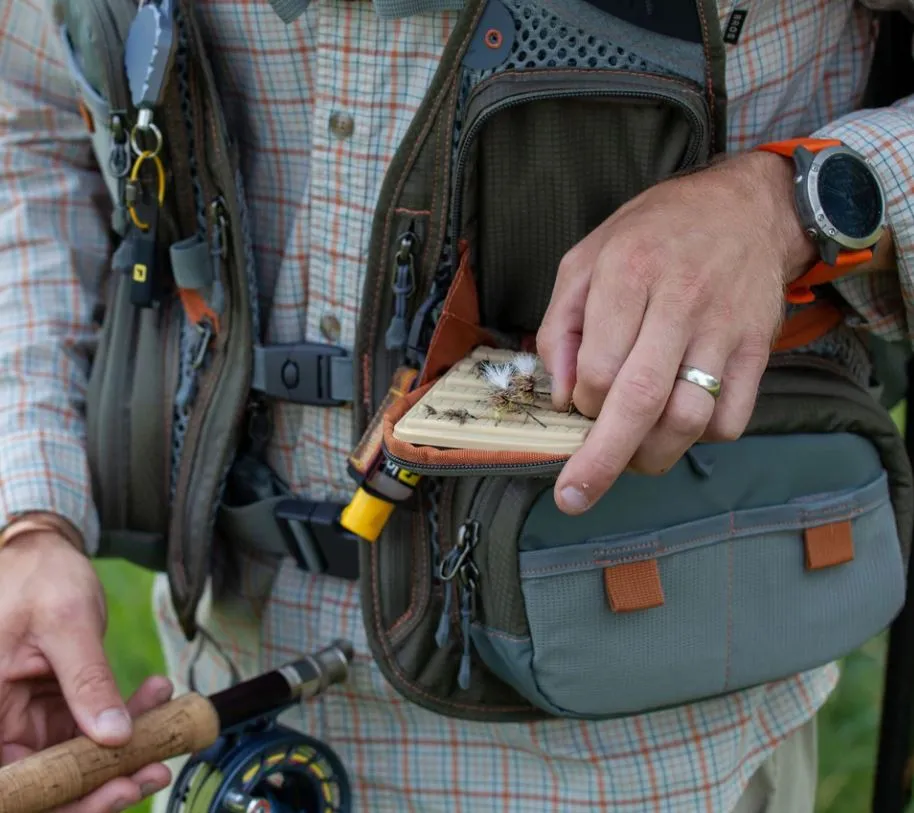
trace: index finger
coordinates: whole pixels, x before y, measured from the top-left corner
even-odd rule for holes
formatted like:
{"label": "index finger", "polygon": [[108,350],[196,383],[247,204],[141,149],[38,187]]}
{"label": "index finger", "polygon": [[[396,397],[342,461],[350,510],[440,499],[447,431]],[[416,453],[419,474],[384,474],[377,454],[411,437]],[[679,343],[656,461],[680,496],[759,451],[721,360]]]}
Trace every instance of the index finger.
{"label": "index finger", "polygon": [[669,305],[658,305],[649,303],[642,327],[630,354],[623,364],[584,443],[565,465],[555,485],[555,501],[560,510],[569,514],[578,514],[584,511],[606,492],[625,469],[649,432],[660,419],[673,387],[689,338],[684,317]]}

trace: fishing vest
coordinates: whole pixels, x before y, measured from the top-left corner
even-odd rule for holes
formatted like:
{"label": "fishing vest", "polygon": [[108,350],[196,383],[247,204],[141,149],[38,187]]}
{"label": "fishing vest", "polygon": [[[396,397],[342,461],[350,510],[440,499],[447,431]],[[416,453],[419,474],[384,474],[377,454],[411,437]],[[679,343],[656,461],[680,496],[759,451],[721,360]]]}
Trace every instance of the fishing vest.
{"label": "fishing vest", "polygon": [[[870,366],[861,341],[837,320],[826,291],[813,305],[791,309],[765,374],[746,434],[732,443],[697,444],[663,477],[625,473],[585,515],[571,517],[557,510],[551,491],[567,455],[446,449],[412,444],[395,436],[397,423],[432,385],[481,348],[509,351],[531,347],[564,253],[627,201],[662,180],[700,168],[726,150],[725,53],[714,1],[678,0],[655,6],[604,0],[466,0],[433,79],[385,176],[375,214],[355,347],[265,344],[262,332],[272,293],[256,271],[236,141],[190,0],[162,1],[168,20],[155,36],[176,40],[164,94],[152,113],[161,138],[131,101],[125,69],[138,70],[129,41],[137,8],[133,0],[59,1],[57,20],[96,155],[112,196],[112,225],[117,244],[105,286],[87,404],[88,452],[102,531],[100,554],[118,556],[167,573],[178,618],[189,640],[197,634],[195,615],[212,563],[214,542],[286,547],[302,567],[358,579],[368,639],[382,673],[405,698],[441,714],[493,722],[558,716],[600,719],[682,704],[786,677],[840,658],[886,627],[902,607],[912,525],[912,471],[900,436],[887,411],[868,390]],[[289,492],[263,461],[266,415],[273,400],[352,407],[353,491],[381,467],[408,491],[373,542],[339,528],[340,506],[313,503]],[[276,10],[292,20],[305,4],[276,1]],[[168,175],[160,202],[154,198],[160,171]]]}

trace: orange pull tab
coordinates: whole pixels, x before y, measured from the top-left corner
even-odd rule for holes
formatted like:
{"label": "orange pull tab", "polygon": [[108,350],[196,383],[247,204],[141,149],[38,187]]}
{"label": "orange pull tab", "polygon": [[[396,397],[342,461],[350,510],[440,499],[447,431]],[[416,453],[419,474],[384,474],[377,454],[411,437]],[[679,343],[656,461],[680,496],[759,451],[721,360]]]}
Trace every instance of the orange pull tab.
{"label": "orange pull tab", "polygon": [[805,562],[808,570],[816,570],[851,562],[854,558],[853,532],[850,521],[841,521],[824,525],[807,528],[804,533]]}
{"label": "orange pull tab", "polygon": [[184,311],[188,319],[195,325],[199,325],[204,322],[209,322],[215,334],[219,334],[219,318],[216,313],[212,310],[198,291],[190,289],[178,289]]}
{"label": "orange pull tab", "polygon": [[664,604],[665,598],[660,577],[658,562],[654,559],[642,561],[625,563],[604,568],[604,586],[611,609],[615,612],[628,612],[658,607]]}

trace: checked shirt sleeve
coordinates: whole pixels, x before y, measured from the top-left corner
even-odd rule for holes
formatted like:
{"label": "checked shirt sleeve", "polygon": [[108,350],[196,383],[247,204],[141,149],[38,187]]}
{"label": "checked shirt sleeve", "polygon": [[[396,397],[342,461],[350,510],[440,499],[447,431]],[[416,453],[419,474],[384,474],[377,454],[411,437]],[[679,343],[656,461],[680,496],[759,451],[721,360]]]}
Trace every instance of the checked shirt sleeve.
{"label": "checked shirt sleeve", "polygon": [[95,296],[109,251],[106,187],[96,165],[47,3],[36,0],[17,0],[0,5],[0,529],[31,512],[49,513],[75,527],[88,553],[96,551],[98,528],[85,449],[84,405]]}
{"label": "checked shirt sleeve", "polygon": [[886,193],[887,219],[894,236],[897,269],[854,274],[833,283],[855,312],[854,322],[867,331],[889,340],[914,340],[914,96],[897,102],[893,107],[859,111],[845,116],[813,133],[813,137],[839,139],[871,160],[874,168],[882,180]]}

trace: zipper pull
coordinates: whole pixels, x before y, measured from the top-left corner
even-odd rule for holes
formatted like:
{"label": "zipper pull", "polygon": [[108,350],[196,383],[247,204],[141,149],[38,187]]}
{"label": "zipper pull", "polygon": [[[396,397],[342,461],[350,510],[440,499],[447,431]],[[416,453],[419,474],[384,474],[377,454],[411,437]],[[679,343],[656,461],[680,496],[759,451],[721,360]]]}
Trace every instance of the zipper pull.
{"label": "zipper pull", "polygon": [[458,544],[448,552],[437,567],[437,577],[444,585],[444,605],[435,636],[436,643],[440,649],[448,643],[450,634],[450,618],[453,590],[451,582],[458,574],[461,564],[461,546],[458,538]]}
{"label": "zipper pull", "polygon": [[435,636],[439,649],[448,643],[450,628],[450,615],[452,600],[452,587],[450,583],[457,577],[461,583],[461,602],[463,602],[467,579],[475,579],[476,567],[471,558],[472,551],[478,541],[478,531],[479,523],[475,521],[467,521],[461,525],[455,546],[445,555],[437,569],[437,577],[445,586],[445,594],[444,607]]}
{"label": "zipper pull", "polygon": [[450,617],[453,591],[450,584],[446,584],[444,596],[444,605],[434,639],[439,649],[447,645],[450,635]]}
{"label": "zipper pull", "polygon": [[408,301],[415,287],[414,250],[418,242],[414,234],[407,232],[400,237],[400,247],[397,253],[392,287],[394,294],[394,312],[387,330],[385,338],[386,349],[391,350],[403,351],[407,343],[407,315]]}
{"label": "zipper pull", "polygon": [[222,279],[223,261],[227,254],[226,234],[228,229],[223,201],[218,198],[212,202],[211,207],[213,218],[213,227],[210,251],[212,262],[212,287],[209,299],[210,306],[217,315],[222,316],[225,304],[225,297]]}
{"label": "zipper pull", "polygon": [[458,532],[457,543],[445,556],[438,569],[438,578],[445,583],[452,581],[455,577],[461,574],[471,554],[473,548],[478,540],[478,529],[479,523],[475,521],[468,521],[462,524]]}
{"label": "zipper pull", "polygon": [[461,590],[461,629],[463,641],[463,649],[458,676],[458,682],[461,688],[465,690],[469,689],[471,677],[471,652],[472,648],[471,625],[475,617],[476,591],[476,567],[472,562],[468,562],[461,574],[461,579],[463,583]]}
{"label": "zipper pull", "polygon": [[214,335],[213,327],[205,320],[195,327],[199,335],[192,351],[191,372],[184,381],[175,396],[175,404],[182,414],[188,413],[196,397],[199,372],[206,360],[211,340]]}
{"label": "zipper pull", "polygon": [[127,179],[131,169],[128,145],[128,135],[125,124],[125,120],[119,111],[114,111],[110,116],[108,128],[112,136],[111,147],[107,158],[108,170],[117,180],[117,199],[112,211],[112,230],[122,237],[126,236],[130,224],[126,198],[128,185]]}
{"label": "zipper pull", "polygon": [[410,328],[406,351],[406,359],[409,364],[417,368],[423,365],[431,336],[440,314],[437,310],[446,297],[453,274],[453,267],[450,260],[445,260],[439,267],[433,279],[427,296],[416,310]]}

